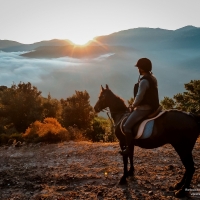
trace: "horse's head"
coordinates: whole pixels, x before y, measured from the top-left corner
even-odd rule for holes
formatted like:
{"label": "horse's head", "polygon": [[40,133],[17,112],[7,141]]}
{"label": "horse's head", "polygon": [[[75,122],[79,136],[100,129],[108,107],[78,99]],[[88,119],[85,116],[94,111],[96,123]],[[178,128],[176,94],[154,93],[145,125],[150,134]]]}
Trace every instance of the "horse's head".
{"label": "horse's head", "polygon": [[111,94],[112,93],[107,84],[106,83],[106,87],[105,89],[102,85],[101,87],[101,91],[99,96],[99,100],[97,102],[94,107],[95,112],[99,112],[108,107],[109,107],[109,101],[110,103],[109,99],[111,98],[109,98]]}

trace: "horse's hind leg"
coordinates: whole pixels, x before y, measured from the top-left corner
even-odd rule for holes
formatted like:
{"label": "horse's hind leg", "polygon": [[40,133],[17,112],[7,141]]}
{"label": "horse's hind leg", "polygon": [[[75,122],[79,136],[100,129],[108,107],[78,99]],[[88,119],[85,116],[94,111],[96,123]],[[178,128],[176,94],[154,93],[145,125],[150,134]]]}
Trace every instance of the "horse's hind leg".
{"label": "horse's hind leg", "polygon": [[175,194],[176,197],[184,197],[186,193],[186,188],[189,188],[193,175],[195,171],[193,159],[191,151],[191,149],[189,150],[187,150],[187,145],[183,146],[181,149],[175,148],[180,157],[181,160],[186,170],[186,171],[182,179],[177,185],[177,189],[179,189]]}
{"label": "horse's hind leg", "polygon": [[184,175],[181,181],[177,183],[172,187],[170,187],[170,190],[177,190],[181,189],[185,182],[187,174],[187,171],[185,171]]}
{"label": "horse's hind leg", "polygon": [[183,185],[175,194],[176,197],[181,197],[185,196],[186,190],[188,188],[190,188],[190,184],[194,173],[195,171],[193,159],[191,151],[188,155],[184,156],[181,157],[181,159],[185,167],[186,171],[186,177]]}

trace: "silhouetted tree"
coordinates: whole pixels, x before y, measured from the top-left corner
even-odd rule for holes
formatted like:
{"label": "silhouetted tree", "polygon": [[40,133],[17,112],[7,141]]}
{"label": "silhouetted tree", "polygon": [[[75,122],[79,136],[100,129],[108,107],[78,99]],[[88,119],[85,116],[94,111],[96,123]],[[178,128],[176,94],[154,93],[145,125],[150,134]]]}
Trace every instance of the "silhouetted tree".
{"label": "silhouetted tree", "polygon": [[168,97],[164,97],[164,99],[160,102],[163,107],[163,108],[169,110],[167,109],[171,109],[175,108],[176,104],[174,99],[173,101],[173,99]]}
{"label": "silhouetted tree", "polygon": [[49,118],[47,117],[55,118],[59,121],[61,121],[61,105],[60,101],[56,99],[52,99],[50,93],[47,98],[43,98],[42,102],[43,112],[43,118]]}
{"label": "silhouetted tree", "polygon": [[191,80],[190,83],[185,84],[185,89],[188,91],[181,93],[177,93],[179,94],[174,95],[173,99],[166,97],[165,97],[163,101],[161,101],[162,106],[166,109],[170,109],[173,108],[182,110],[187,112],[191,112],[196,114],[200,114],[200,80]]}
{"label": "silhouetted tree", "polygon": [[18,132],[24,132],[28,126],[32,123],[37,120],[41,120],[42,118],[42,111],[41,96],[41,92],[37,90],[37,88],[36,87],[31,85],[31,83],[21,83],[21,81],[18,85],[14,84],[9,88],[5,89],[1,95],[1,113],[3,117],[7,119],[10,123],[13,123],[15,127]]}
{"label": "silhouetted tree", "polygon": [[93,120],[94,116],[94,111],[91,105],[90,104],[89,99],[90,97],[87,91],[75,91],[75,94],[65,100],[63,99],[61,99],[62,109],[62,114],[63,126],[67,128],[69,126],[73,126],[75,123],[79,129],[85,129],[91,126],[91,121]]}

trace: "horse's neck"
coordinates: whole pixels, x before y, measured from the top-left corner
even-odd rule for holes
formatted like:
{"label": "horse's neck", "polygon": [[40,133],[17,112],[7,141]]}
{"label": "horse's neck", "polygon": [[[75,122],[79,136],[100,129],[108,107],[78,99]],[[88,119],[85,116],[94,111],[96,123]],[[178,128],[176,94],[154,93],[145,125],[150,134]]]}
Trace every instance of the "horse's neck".
{"label": "horse's neck", "polygon": [[111,103],[109,107],[111,114],[111,116],[116,124],[118,121],[119,119],[120,121],[121,116],[125,114],[128,110],[128,109],[124,103],[123,100],[116,97],[115,97]]}

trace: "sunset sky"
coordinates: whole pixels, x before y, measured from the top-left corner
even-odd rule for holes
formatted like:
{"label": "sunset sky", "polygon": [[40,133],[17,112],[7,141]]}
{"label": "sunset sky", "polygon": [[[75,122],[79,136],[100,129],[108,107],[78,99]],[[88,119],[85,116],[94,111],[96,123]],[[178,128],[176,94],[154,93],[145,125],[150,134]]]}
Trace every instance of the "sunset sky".
{"label": "sunset sky", "polygon": [[68,39],[78,44],[82,44],[96,36],[101,35],[105,35],[122,30],[140,27],[160,28],[173,30],[184,26],[191,25],[198,27],[200,27],[200,14],[199,10],[200,4],[200,0],[152,0],[150,1],[144,0],[66,0],[0,0],[0,28],[1,26],[0,37],[1,40],[5,39],[17,41],[23,43],[30,43],[57,38],[58,39]]}

